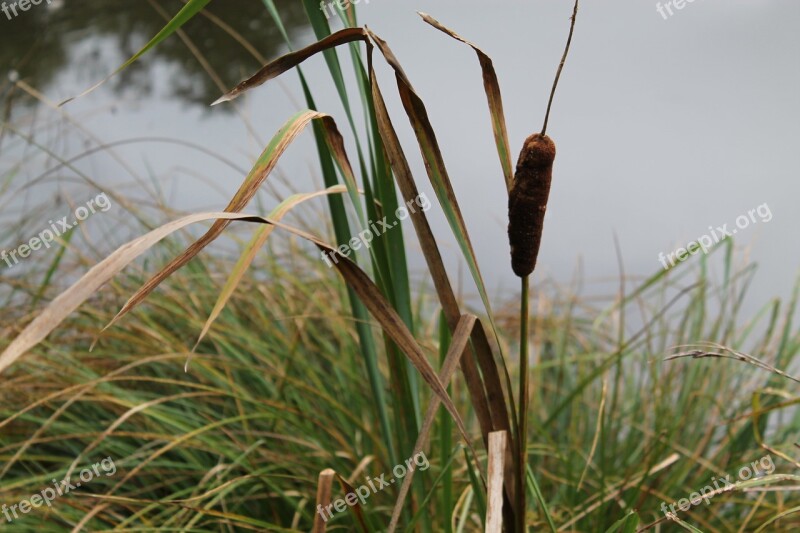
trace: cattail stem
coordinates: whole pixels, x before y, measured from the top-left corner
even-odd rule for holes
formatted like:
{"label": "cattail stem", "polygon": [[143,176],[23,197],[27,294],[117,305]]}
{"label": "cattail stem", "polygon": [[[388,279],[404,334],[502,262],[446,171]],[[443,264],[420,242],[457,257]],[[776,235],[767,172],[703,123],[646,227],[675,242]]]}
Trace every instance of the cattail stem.
{"label": "cattail stem", "polygon": [[565,49],[554,80],[549,99],[545,116],[544,122],[541,133],[542,137],[546,134],[551,108],[558,83],[568,55],[574,31],[579,5],[579,0],[576,0],[574,6],[571,18],[571,23],[568,38]]}
{"label": "cattail stem", "polygon": [[527,447],[527,429],[529,394],[528,355],[529,276],[522,276],[521,281],[520,324],[520,354],[519,397],[519,433],[518,438],[519,444],[517,497],[518,527],[515,529],[519,532],[526,532],[526,511],[527,507],[526,496],[526,473],[528,460]]}
{"label": "cattail stem", "polygon": [[544,218],[551,185],[553,163],[556,153],[556,146],[546,133],[554,97],[571,45],[580,0],[575,0],[567,43],[552,86],[541,133],[529,136],[525,141],[518,160],[513,183],[509,195],[509,223],[508,230],[513,272],[521,278],[520,325],[520,367],[518,401],[518,430],[516,452],[517,456],[516,533],[527,533],[526,522],[526,479],[528,459],[527,446],[529,394],[528,349],[529,277],[535,268],[543,230]]}

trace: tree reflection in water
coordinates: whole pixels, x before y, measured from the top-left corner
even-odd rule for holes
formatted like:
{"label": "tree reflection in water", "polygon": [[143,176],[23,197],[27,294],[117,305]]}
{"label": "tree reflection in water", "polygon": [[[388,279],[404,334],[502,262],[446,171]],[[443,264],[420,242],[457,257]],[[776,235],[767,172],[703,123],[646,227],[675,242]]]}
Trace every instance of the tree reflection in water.
{"label": "tree reflection in water", "polygon": [[[39,90],[48,90],[64,69],[71,69],[86,86],[73,88],[79,92],[114,70],[121,61],[133,55],[165,25],[166,21],[157,8],[171,17],[181,9],[183,2],[175,0],[60,0],[48,5],[44,2],[10,20],[0,17],[0,88],[7,86],[7,76],[12,73]],[[132,90],[140,96],[151,94],[153,87],[151,71],[157,57],[173,66],[167,85],[171,96],[180,98],[186,102],[207,105],[219,96],[220,90],[179,36],[174,35],[149,52],[147,56],[111,80],[108,85],[115,91]],[[201,13],[185,25],[183,30],[227,87],[232,86],[261,65],[233,36]],[[219,0],[209,4],[206,10],[231,28],[266,58],[276,57],[283,47],[283,41],[262,2],[255,0]],[[276,1],[284,23],[289,32],[304,29],[306,22],[302,3],[295,0]]]}

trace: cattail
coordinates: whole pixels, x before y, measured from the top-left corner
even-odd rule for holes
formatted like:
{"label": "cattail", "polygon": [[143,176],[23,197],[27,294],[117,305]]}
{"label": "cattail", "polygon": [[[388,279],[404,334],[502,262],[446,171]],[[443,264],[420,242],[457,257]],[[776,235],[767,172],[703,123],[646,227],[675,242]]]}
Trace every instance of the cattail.
{"label": "cattail", "polygon": [[553,162],[556,154],[555,143],[546,135],[536,133],[526,139],[517,163],[514,181],[509,196],[509,219],[508,232],[511,249],[512,269],[517,276],[526,277],[534,271],[540,245],[544,219],[551,183]]}

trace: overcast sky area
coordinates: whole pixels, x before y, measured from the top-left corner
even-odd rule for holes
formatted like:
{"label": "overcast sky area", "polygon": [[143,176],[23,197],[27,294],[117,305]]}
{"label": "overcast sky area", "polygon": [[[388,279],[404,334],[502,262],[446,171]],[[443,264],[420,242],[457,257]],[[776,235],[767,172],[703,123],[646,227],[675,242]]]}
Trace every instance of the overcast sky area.
{"label": "overcast sky area", "polygon": [[[800,3],[795,0],[696,0],[664,18],[650,0],[583,1],[572,47],[555,100],[548,133],[559,146],[537,275],[569,283],[580,260],[586,282],[616,279],[619,270],[613,237],[617,235],[627,275],[649,277],[663,267],[658,258],[722,226],[736,228],[736,218],[762,206],[736,237],[739,264],[755,260],[759,265],[748,307],[754,310],[774,296],[788,298],[800,267],[799,227],[800,109]],[[501,83],[514,161],[525,137],[540,130],[550,88],[568,33],[572,1],[494,1],[362,0],[358,6],[359,20],[387,40],[425,102],[490,289],[508,295],[518,288],[510,267],[506,229],[506,194],[495,148],[477,58],[472,51],[422,22],[415,11],[425,11],[477,44],[492,57]],[[106,141],[148,135],[172,137],[209,146],[247,168],[281,124],[302,106],[296,74],[288,73],[236,102],[257,128],[256,141],[235,114],[186,106],[175,99],[157,97],[169,66],[152,60],[154,96],[121,100],[106,87],[67,106],[67,112],[84,117],[82,124]],[[241,180],[222,164],[179,149],[137,146],[119,149],[131,162],[158,175],[179,166],[193,168],[215,184],[217,192],[185,176],[167,186],[177,208],[222,208]],[[418,182],[427,183],[418,149],[398,99],[392,75],[379,58],[377,62],[381,85]],[[308,190],[319,177],[312,139],[307,133],[287,153],[279,169],[300,190]],[[331,113],[346,130],[342,108],[322,58],[313,58],[304,67],[320,109]],[[64,70],[43,92],[54,101],[70,96],[99,78],[78,67]],[[118,165],[97,158],[82,168],[110,188],[121,179]],[[428,212],[441,243],[451,250],[450,264],[456,269],[456,249],[440,209],[435,206]],[[293,35],[297,47],[314,40],[308,29]],[[95,45],[76,38],[70,57],[80,57],[80,48]],[[106,64],[123,58],[116,51],[103,49]],[[38,170],[24,167],[22,176],[34,177]],[[410,259],[420,271],[425,265],[419,256]],[[113,101],[116,112],[97,111]],[[342,54],[343,65],[349,69],[349,58]],[[421,187],[433,199],[431,187]]]}

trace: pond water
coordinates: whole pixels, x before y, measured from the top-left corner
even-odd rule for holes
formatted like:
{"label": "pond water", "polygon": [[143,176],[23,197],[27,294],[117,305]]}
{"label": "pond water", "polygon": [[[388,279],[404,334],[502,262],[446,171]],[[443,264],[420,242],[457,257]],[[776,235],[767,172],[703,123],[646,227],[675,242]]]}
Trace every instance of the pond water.
{"label": "pond water", "polygon": [[[754,311],[774,296],[788,298],[799,268],[800,71],[798,67],[800,2],[705,1],[690,3],[666,18],[652,1],[620,0],[613,2],[586,2],[580,13],[571,54],[562,77],[548,131],[559,148],[537,277],[568,285],[580,273],[589,294],[614,293],[620,269],[616,240],[626,276],[641,279],[663,268],[659,258],[727,224],[729,230],[753,209],[748,227],[736,230],[737,261],[759,263],[746,307]],[[32,208],[69,195],[77,204],[103,190],[143,198],[159,195],[174,212],[223,208],[268,139],[303,103],[297,76],[290,72],[234,103],[209,108],[207,104],[261,65],[258,56],[273,58],[287,50],[259,0],[215,0],[209,6],[210,17],[199,16],[186,27],[186,41],[175,35],[97,91],[58,109],[50,105],[77,94],[105,76],[151,38],[183,3],[176,1],[153,2],[108,0],[59,0],[34,6],[10,19],[0,12],[0,91],[7,128],[0,140],[0,176],[14,176],[3,185],[0,205],[7,241],[22,241],[26,230],[11,223]],[[505,191],[494,145],[475,53],[422,23],[414,10],[426,11],[480,46],[493,57],[502,87],[514,159],[523,139],[540,128],[550,87],[566,39],[571,2],[362,0],[358,18],[389,42],[428,108],[490,290],[501,296],[518,290],[508,261]],[[307,133],[289,149],[273,180],[272,191],[279,196],[320,186],[312,137]],[[379,77],[418,182],[428,181],[388,69],[379,62]],[[319,108],[332,114],[346,131],[343,110],[322,58],[313,58],[304,67]],[[299,1],[277,2],[296,48],[314,41]],[[440,210],[435,205],[428,213],[457,276],[457,251]],[[113,153],[100,151],[58,167],[58,158],[72,158],[100,144],[113,144]],[[90,221],[111,236],[123,231],[125,226]],[[264,195],[252,209],[269,208],[276,200]],[[719,264],[712,261],[712,277],[721,278]],[[424,263],[416,254],[412,263],[421,270]],[[65,213],[54,208],[49,218]]]}

